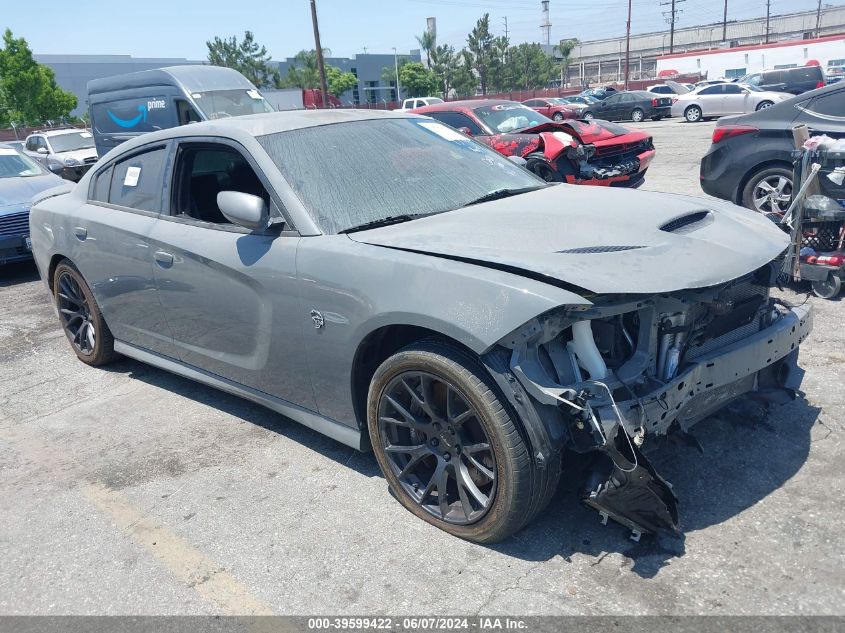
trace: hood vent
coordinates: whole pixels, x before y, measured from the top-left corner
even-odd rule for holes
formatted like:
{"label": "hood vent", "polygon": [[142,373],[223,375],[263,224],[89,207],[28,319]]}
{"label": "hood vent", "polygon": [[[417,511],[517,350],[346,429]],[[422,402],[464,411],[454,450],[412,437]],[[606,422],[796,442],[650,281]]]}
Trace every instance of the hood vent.
{"label": "hood vent", "polygon": [[710,218],[711,212],[707,210],[701,210],[684,215],[673,219],[659,227],[661,231],[673,233],[688,233],[702,227],[698,225]]}
{"label": "hood vent", "polygon": [[606,245],[604,246],[596,246],[582,247],[558,251],[556,252],[563,254],[593,254],[617,252],[640,249],[646,246],[632,245]]}

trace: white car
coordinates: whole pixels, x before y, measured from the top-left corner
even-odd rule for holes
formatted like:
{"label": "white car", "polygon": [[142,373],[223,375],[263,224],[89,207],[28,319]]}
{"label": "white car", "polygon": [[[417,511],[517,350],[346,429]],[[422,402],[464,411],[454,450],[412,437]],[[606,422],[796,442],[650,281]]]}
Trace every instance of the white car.
{"label": "white car", "polygon": [[401,108],[394,109],[394,111],[401,112],[408,111],[417,108],[444,103],[443,99],[436,97],[419,97],[415,98],[409,98],[404,100]]}
{"label": "white car", "polygon": [[44,164],[52,173],[77,183],[98,159],[93,136],[90,130],[69,127],[49,130],[37,131],[27,137],[23,149],[24,154]]}
{"label": "white car", "polygon": [[794,95],[784,93],[764,91],[750,86],[733,83],[722,83],[699,88],[692,92],[677,96],[673,101],[671,108],[671,116],[682,116],[689,122],[697,122],[708,118],[726,115],[732,115],[749,113],[769,107]]}

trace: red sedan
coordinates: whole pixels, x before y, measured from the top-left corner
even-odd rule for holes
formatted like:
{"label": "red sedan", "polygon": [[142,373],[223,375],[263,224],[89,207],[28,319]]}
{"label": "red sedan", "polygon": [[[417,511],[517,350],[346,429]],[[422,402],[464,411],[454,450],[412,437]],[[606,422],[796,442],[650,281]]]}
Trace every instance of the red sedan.
{"label": "red sedan", "polygon": [[582,118],[581,113],[585,108],[559,102],[554,99],[544,98],[535,98],[521,102],[526,106],[534,110],[555,121],[559,122],[568,119],[575,119]]}
{"label": "red sedan", "polygon": [[655,154],[651,134],[598,119],[587,121],[578,120],[554,121],[520,103],[502,100],[469,100],[444,103],[415,109],[412,112],[432,117],[474,138],[507,156],[519,156],[527,161],[526,167],[546,181],[602,186],[637,187],[643,183],[645,174]]}

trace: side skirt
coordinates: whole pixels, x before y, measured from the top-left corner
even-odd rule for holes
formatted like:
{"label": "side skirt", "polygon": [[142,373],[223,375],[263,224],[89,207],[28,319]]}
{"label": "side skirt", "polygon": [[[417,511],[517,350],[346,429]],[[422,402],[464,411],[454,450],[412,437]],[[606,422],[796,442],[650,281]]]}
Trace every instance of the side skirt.
{"label": "side skirt", "polygon": [[359,430],[342,424],[284,400],[229,380],[203,370],[134,346],[115,339],[114,346],[115,351],[126,356],[181,376],[257,403],[285,416],[303,425],[357,450],[365,450],[362,446],[362,438]]}

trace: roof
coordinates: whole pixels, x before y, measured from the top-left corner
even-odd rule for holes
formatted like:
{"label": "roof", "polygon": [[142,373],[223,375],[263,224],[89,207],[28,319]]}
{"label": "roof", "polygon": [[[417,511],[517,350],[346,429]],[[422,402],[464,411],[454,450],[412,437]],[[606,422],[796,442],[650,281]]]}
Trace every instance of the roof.
{"label": "roof", "polygon": [[751,50],[762,50],[776,48],[795,46],[806,46],[809,44],[826,42],[845,41],[845,35],[841,34],[819,37],[817,38],[798,40],[792,40],[739,46],[727,48],[721,48],[702,50],[689,50],[682,52],[657,56],[657,60],[664,60],[691,57],[699,57],[705,55],[712,55],[728,53],[738,53],[747,52]]}
{"label": "roof", "polygon": [[43,130],[36,130],[32,132],[29,136],[36,135],[40,135],[49,137],[54,136],[73,133],[87,132],[88,130],[84,128],[70,128],[49,129]]}
{"label": "roof", "polygon": [[421,112],[419,113],[449,110],[471,109],[498,104],[511,104],[520,102],[502,99],[471,99],[469,100],[453,101],[436,104],[414,109],[413,112]]}
{"label": "roof", "polygon": [[157,85],[178,85],[188,93],[238,89],[254,89],[253,85],[240,73],[230,68],[208,65],[181,65],[141,71],[115,76],[91,80],[87,83],[88,95],[92,95],[121,90]]}

